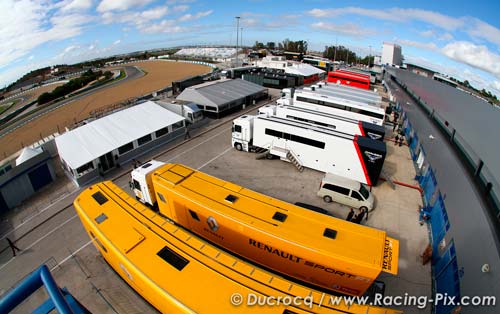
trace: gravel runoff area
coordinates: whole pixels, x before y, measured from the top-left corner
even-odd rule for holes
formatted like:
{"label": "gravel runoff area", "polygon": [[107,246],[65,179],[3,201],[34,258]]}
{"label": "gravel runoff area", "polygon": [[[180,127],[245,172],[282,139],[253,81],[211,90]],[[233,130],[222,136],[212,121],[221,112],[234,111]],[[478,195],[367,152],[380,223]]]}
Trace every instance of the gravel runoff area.
{"label": "gravel runoff area", "polygon": [[89,117],[90,112],[135,97],[150,93],[164,88],[171,85],[172,81],[179,80],[184,78],[209,72],[211,69],[206,66],[196,64],[158,61],[140,62],[129,64],[128,65],[136,66],[145,71],[146,75],[137,79],[125,81],[121,84],[100,90],[86,97],[79,99],[51,112],[31,121],[22,127],[0,138],[0,156],[9,155],[17,151],[22,148],[22,144],[26,146],[58,131],[63,131],[66,127],[71,125],[76,121],[80,121]]}

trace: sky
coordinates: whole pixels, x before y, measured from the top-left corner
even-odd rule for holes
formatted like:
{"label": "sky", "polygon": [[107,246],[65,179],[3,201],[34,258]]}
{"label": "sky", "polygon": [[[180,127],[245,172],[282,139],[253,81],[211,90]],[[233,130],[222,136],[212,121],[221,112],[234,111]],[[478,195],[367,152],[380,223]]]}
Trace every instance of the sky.
{"label": "sky", "polygon": [[42,0],[0,0],[0,87],[7,85],[31,70],[57,64],[69,64],[104,56],[156,48],[189,45],[236,45],[236,15],[240,17],[244,45],[252,45],[257,41],[306,40],[312,50],[323,51],[325,46],[340,45],[346,46],[360,55],[380,55],[383,41],[401,45],[405,61],[427,67],[462,80],[467,80],[475,87],[488,90],[500,97],[500,1],[464,1],[460,0],[422,1],[345,1],[313,0],[295,1],[283,0],[219,0],[62,0],[58,1]]}

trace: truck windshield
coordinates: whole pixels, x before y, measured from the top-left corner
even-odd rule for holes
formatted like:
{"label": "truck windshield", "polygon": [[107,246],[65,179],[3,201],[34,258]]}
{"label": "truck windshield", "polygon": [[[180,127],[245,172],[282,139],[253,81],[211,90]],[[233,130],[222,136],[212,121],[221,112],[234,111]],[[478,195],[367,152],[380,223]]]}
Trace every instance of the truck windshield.
{"label": "truck windshield", "polygon": [[139,182],[138,181],[134,179],[133,182],[134,188],[140,191],[141,191],[141,187]]}
{"label": "truck windshield", "polygon": [[365,200],[368,199],[369,195],[369,191],[366,188],[364,184],[361,184],[360,190],[359,191],[361,195],[362,195]]}

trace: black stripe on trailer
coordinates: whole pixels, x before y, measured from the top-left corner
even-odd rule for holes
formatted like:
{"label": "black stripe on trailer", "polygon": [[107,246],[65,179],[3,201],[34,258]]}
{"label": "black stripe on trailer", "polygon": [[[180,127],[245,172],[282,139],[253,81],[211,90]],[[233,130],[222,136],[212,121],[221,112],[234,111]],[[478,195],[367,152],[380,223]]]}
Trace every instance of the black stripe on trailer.
{"label": "black stripe on trailer", "polygon": [[387,153],[386,148],[386,144],[383,142],[374,140],[367,137],[356,136],[354,142],[358,155],[361,164],[365,173],[366,179],[368,185],[376,185],[380,175],[385,159]]}
{"label": "black stripe on trailer", "polygon": [[270,117],[265,117],[259,116],[256,118],[268,121],[270,121],[295,127],[307,130],[312,130],[312,131],[335,136],[343,138],[349,140],[354,140],[355,137],[351,134],[346,133],[334,130],[330,128],[326,128],[318,125],[306,122],[299,121],[291,119],[278,117],[274,116]]}
{"label": "black stripe on trailer", "polygon": [[381,126],[371,123],[363,121],[360,121],[360,127],[362,131],[362,135],[366,137],[368,137],[374,140],[380,141],[384,141],[385,133],[385,127]]}

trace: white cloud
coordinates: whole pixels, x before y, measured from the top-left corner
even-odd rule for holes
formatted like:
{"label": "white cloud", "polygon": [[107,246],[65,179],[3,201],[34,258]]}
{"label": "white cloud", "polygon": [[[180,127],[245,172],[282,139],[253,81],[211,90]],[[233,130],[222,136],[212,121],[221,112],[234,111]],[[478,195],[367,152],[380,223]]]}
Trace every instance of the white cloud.
{"label": "white cloud", "polygon": [[97,47],[93,44],[92,44],[88,47],[89,50],[93,50]]}
{"label": "white cloud", "polygon": [[213,10],[207,10],[209,11],[200,12],[193,15],[194,14],[186,14],[179,18],[179,21],[182,22],[190,21],[199,19],[200,18],[207,16],[213,13]]}
{"label": "white cloud", "polygon": [[454,39],[453,35],[449,33],[445,33],[438,36],[439,41],[440,40],[445,41],[450,41]]}
{"label": "white cloud", "polygon": [[173,12],[178,13],[184,12],[188,10],[189,8],[189,6],[187,5],[176,5],[178,6],[174,6],[172,9]]}
{"label": "white cloud", "polygon": [[197,1],[195,0],[168,0],[167,3],[167,4],[171,5],[181,3],[192,3]]}
{"label": "white cloud", "polygon": [[418,9],[409,9],[393,8],[384,10],[368,9],[357,7],[344,7],[346,8],[326,9],[314,9],[307,12],[310,15],[319,18],[331,18],[343,15],[350,15],[348,14],[365,16],[377,19],[400,22],[411,21],[418,21],[425,22],[438,27],[448,30],[454,30],[464,25],[464,20],[455,18],[431,11]]}
{"label": "white cloud", "polygon": [[184,27],[178,26],[176,21],[174,20],[164,20],[158,23],[145,26],[141,26],[140,25],[139,30],[144,33],[178,33],[185,32],[189,29]]}
{"label": "white cloud", "polygon": [[403,39],[400,39],[396,40],[397,43],[403,45],[410,46],[426,50],[431,50],[436,51],[439,49],[436,44],[435,44],[431,42],[427,42],[425,43],[419,42]]}
{"label": "white cloud", "polygon": [[485,45],[476,45],[470,42],[462,41],[457,41],[447,45],[441,49],[442,53],[452,59],[469,65],[473,67],[492,74],[500,78],[500,55],[493,53]]}
{"label": "white cloud", "polygon": [[163,17],[168,14],[168,8],[159,6],[145,11],[139,12],[128,12],[120,13],[106,12],[101,15],[103,23],[107,24],[116,23],[126,23],[138,26],[145,24],[153,20],[159,19]]}
{"label": "white cloud", "polygon": [[140,17],[147,20],[151,20],[158,19],[168,14],[168,8],[166,7],[158,7],[148,10],[144,11],[140,13]]}
{"label": "white cloud", "polygon": [[48,42],[59,41],[77,36],[82,32],[83,26],[89,23],[93,18],[87,15],[72,13],[62,14],[51,6],[36,2],[26,1],[0,1],[0,42],[2,42],[2,47],[0,50],[0,68],[11,65],[16,60],[28,54],[34,49]]}
{"label": "white cloud", "polygon": [[114,11],[124,11],[130,8],[135,7],[133,8],[140,7],[141,7],[148,4],[152,2],[154,0],[102,0],[100,4],[97,7],[97,11],[103,13],[103,12]]}
{"label": "white cloud", "polygon": [[114,40],[113,45],[117,45],[121,43],[121,40],[119,39],[115,41]]}
{"label": "white cloud", "polygon": [[429,30],[425,31],[419,32],[420,35],[424,37],[435,37],[436,35],[434,31],[432,30]]}
{"label": "white cloud", "polygon": [[66,47],[63,52],[63,54],[66,54],[72,51],[80,48],[80,46],[76,45],[72,45],[67,47]]}
{"label": "white cloud", "polygon": [[61,8],[60,10],[63,12],[73,11],[82,10],[86,10],[92,7],[94,1],[90,0],[68,0],[66,1],[62,1],[62,2],[58,4]]}
{"label": "white cloud", "polygon": [[352,23],[340,24],[331,23],[323,22],[318,22],[311,25],[314,28],[330,31],[340,35],[344,35],[358,37],[362,37],[372,35],[375,33],[373,30],[360,28],[358,25]]}
{"label": "white cloud", "polygon": [[32,61],[34,59],[34,55],[32,55],[27,59],[30,61]]}
{"label": "white cloud", "polygon": [[491,83],[491,87],[497,90],[498,91],[500,91],[500,81],[494,81]]}
{"label": "white cloud", "polygon": [[500,48],[500,29],[493,26],[478,19],[473,19],[471,23],[469,23],[470,28],[466,32],[473,37],[483,39],[495,44]]}

